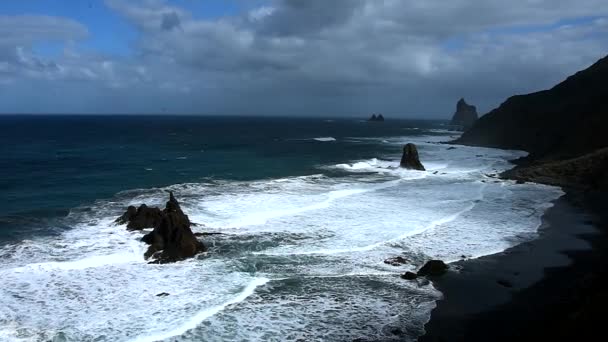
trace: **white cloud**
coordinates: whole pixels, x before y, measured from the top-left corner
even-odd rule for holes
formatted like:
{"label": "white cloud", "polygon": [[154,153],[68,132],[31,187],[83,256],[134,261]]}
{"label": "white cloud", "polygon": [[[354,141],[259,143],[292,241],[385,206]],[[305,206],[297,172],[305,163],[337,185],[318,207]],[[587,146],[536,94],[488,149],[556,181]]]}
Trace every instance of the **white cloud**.
{"label": "white cloud", "polygon": [[[87,82],[92,94],[103,92],[104,87],[129,90],[124,100],[116,102],[116,106],[147,97],[150,110],[160,107],[156,100],[188,112],[275,113],[288,115],[302,103],[320,113],[357,114],[375,111],[404,115],[446,117],[452,110],[453,103],[463,95],[484,110],[490,109],[511,94],[541,89],[588,65],[608,52],[608,4],[603,0],[468,1],[370,0],[275,0],[237,16],[214,19],[200,19],[183,9],[161,0],[106,0],[107,5],[139,29],[139,37],[131,58],[108,57],[100,53],[84,53],[67,44],[64,54],[50,61],[35,55],[31,49],[33,43],[40,40],[71,41],[86,38],[87,30],[80,24],[68,19],[46,17],[38,27],[32,19],[19,27],[14,17],[0,17],[0,50],[0,62],[9,63],[0,69],[0,79],[7,75],[70,82]],[[102,111],[123,111],[111,103]]]}

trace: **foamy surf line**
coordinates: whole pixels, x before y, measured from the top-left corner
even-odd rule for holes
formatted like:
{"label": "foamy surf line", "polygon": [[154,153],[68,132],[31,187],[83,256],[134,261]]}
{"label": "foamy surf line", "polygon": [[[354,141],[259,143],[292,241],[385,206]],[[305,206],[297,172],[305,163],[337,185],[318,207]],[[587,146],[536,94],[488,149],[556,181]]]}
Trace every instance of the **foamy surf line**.
{"label": "foamy surf line", "polygon": [[[90,268],[95,268],[105,266],[144,262],[143,254],[139,253],[117,253],[117,254],[93,256],[84,259],[72,261],[53,262],[37,263],[29,264],[25,266],[10,269],[7,271],[18,272],[29,272],[34,271],[49,272],[55,270],[61,270],[65,271],[76,270],[84,270]],[[0,270],[1,273],[7,270]]]}
{"label": "foamy surf line", "polygon": [[198,327],[202,322],[224,310],[230,306],[242,302],[254,293],[257,287],[262,286],[269,282],[271,279],[263,278],[256,278],[249,284],[234,298],[224,303],[214,307],[208,308],[198,313],[176,329],[166,332],[159,333],[158,335],[152,335],[143,337],[139,337],[131,341],[134,342],[152,342],[159,341],[182,335],[189,331]]}
{"label": "foamy surf line", "polygon": [[[224,222],[224,227],[235,228],[242,228],[250,226],[259,226],[267,224],[271,220],[287,217],[291,217],[313,211],[316,211],[329,208],[339,200],[363,194],[377,191],[397,186],[403,181],[407,180],[420,179],[426,177],[425,173],[408,178],[404,178],[373,184],[375,185],[361,184],[342,183],[341,186],[361,186],[358,188],[350,188],[333,190],[326,193],[316,194],[316,196],[323,196],[323,200],[316,203],[299,207],[293,207],[280,210],[274,210],[266,211],[258,209],[254,213],[248,214],[244,214],[236,220]],[[271,198],[266,199],[271,201]]]}
{"label": "foamy surf line", "polygon": [[359,247],[342,249],[320,250],[301,252],[287,252],[283,253],[263,252],[254,252],[251,254],[258,255],[278,256],[299,255],[328,255],[348,253],[363,252],[370,251],[380,247],[388,245],[392,243],[398,242],[408,237],[414,236],[456,220],[465,213],[473,210],[478,201],[483,200],[483,191],[487,185],[481,184],[479,192],[479,197],[468,201],[472,202],[461,210],[455,213],[431,222],[422,228],[416,229],[392,239],[375,243],[370,245]]}
{"label": "foamy surf line", "polygon": [[336,141],[336,139],[332,137],[317,137],[319,138],[314,138],[315,141],[324,142],[329,142]]}

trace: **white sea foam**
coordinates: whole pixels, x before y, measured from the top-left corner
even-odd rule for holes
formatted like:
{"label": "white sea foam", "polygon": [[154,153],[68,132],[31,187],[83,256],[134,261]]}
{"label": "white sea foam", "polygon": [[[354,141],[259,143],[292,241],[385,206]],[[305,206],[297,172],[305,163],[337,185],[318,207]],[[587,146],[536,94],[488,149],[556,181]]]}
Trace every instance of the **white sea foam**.
{"label": "white sea foam", "polygon": [[336,141],[336,139],[332,137],[317,137],[319,138],[314,138],[314,140],[322,142],[329,142]]}
{"label": "white sea foam", "polygon": [[[508,160],[524,155],[520,152],[458,146],[454,149],[433,142],[449,136],[433,136],[374,138],[376,142],[395,146],[395,154],[323,166],[316,175],[244,182],[208,180],[200,183],[178,184],[166,188],[125,191],[110,201],[98,201],[91,210],[74,210],[68,218],[71,229],[58,236],[38,238],[0,247],[0,340],[51,340],[55,339],[116,341],[197,340],[351,340],[355,337],[375,338],[389,325],[404,327],[416,337],[439,295],[431,286],[420,286],[399,280],[398,273],[416,268],[428,258],[454,260],[497,252],[534,237],[542,214],[562,192],[556,188],[533,184],[517,184],[485,176],[509,168]],[[229,234],[206,238],[212,250],[207,257],[166,265],[148,265],[142,256],[147,246],[139,241],[142,235],[112,223],[127,205],[164,205],[167,190],[175,191],[191,220],[205,225],[192,228],[197,231],[225,232]],[[400,145],[414,141],[428,172],[398,169]],[[397,268],[383,263],[384,258],[405,254],[412,263]],[[328,169],[339,170],[344,177],[323,176]],[[155,297],[160,292],[170,293],[168,297]]]}
{"label": "white sea foam", "polygon": [[152,335],[143,337],[139,337],[133,340],[135,342],[151,342],[163,340],[182,335],[188,331],[194,329],[203,321],[227,308],[228,306],[236,304],[243,301],[252,294],[253,294],[256,288],[265,284],[270,280],[262,277],[255,279],[249,284],[235,297],[219,305],[210,308],[206,308],[192,317],[180,326],[170,331],[157,335]]}

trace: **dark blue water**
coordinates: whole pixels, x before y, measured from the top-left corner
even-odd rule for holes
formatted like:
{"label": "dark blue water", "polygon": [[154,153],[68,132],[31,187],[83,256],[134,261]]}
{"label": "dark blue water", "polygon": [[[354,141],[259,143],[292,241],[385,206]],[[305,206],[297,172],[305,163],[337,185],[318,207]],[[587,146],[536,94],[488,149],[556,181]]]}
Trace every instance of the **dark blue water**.
{"label": "dark blue water", "polygon": [[[421,333],[439,294],[430,283],[402,281],[400,273],[417,270],[430,258],[450,261],[490,254],[534,238],[543,212],[562,192],[551,187],[491,179],[485,175],[510,169],[508,160],[523,156],[520,152],[459,146],[454,149],[439,143],[453,138],[458,133],[444,130],[443,122],[389,120],[381,124],[353,119],[319,119],[120,116],[0,116],[0,257],[0,340],[70,341],[247,340],[265,341],[300,340],[350,341],[355,340],[396,340],[395,329],[404,332],[397,338],[413,342]],[[193,231],[223,233],[202,238],[209,252],[176,264],[150,265],[144,258],[145,246],[140,233],[112,223],[130,205],[162,206],[169,190],[173,190],[193,223]],[[426,172],[398,168],[401,147],[407,142],[417,143]],[[384,264],[384,259],[401,255],[409,262],[399,267]]]}
{"label": "dark blue water", "polygon": [[[371,123],[356,119],[215,117],[163,116],[0,116],[0,193],[3,200],[0,209],[0,239],[20,238],[34,232],[45,233],[49,218],[65,216],[72,208],[111,196],[123,190],[166,186],[172,184],[188,182],[199,182],[205,179],[252,180],[319,173],[318,166],[347,160],[372,158],[379,155],[378,144],[349,144],[347,137],[366,137],[415,135],[416,131],[407,128],[427,128],[440,127],[445,123],[434,121],[391,120],[384,123]],[[338,140],[330,143],[312,140],[321,137],[332,137]]]}

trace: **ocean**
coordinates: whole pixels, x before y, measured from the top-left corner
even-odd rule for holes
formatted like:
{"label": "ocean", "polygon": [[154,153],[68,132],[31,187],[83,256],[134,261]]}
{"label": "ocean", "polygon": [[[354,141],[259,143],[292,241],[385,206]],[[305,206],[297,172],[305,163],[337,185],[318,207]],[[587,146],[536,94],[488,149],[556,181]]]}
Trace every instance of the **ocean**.
{"label": "ocean", "polygon": [[[492,254],[536,237],[543,212],[563,193],[558,188],[535,184],[518,184],[490,176],[511,167],[509,160],[523,156],[525,152],[440,144],[457,136],[443,121],[395,120],[377,124],[355,119],[156,116],[55,116],[0,116],[0,331],[0,341],[288,341],[414,340],[421,335],[440,294],[428,280],[406,281],[398,276],[406,271],[415,271],[428,259],[456,260]],[[210,251],[191,260],[162,265],[148,264],[143,257],[146,246],[139,241],[142,232],[128,232],[125,227],[112,223],[129,205],[163,206],[171,189],[198,232],[224,233],[203,238]],[[409,141],[417,144],[426,172],[398,169],[401,147]],[[408,262],[398,268],[384,263],[385,258],[403,256]]]}

